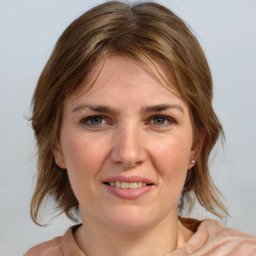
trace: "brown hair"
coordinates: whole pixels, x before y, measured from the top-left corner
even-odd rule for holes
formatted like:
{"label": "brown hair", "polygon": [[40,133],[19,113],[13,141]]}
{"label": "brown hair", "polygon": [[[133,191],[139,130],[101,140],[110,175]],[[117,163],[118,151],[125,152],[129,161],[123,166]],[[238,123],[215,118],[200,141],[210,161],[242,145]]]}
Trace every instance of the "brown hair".
{"label": "brown hair", "polygon": [[197,139],[200,130],[205,132],[205,140],[197,161],[193,168],[188,172],[178,209],[183,210],[185,201],[191,208],[194,202],[193,197],[197,199],[202,206],[212,213],[220,217],[227,212],[219,197],[220,193],[214,184],[209,173],[208,162],[209,155],[219,136],[223,131],[220,123],[212,107],[212,80],[210,70],[204,54],[198,42],[193,34],[179,17],[166,8],[156,3],[148,2],[131,5],[116,1],[105,3],[89,10],[69,25],[57,42],[55,48],[40,77],[32,101],[33,112],[31,120],[37,142],[38,152],[38,166],[37,181],[31,204],[31,214],[33,221],[38,224],[37,219],[40,206],[45,198],[49,196],[55,200],[58,210],[65,213],[70,219],[75,219],[78,213],[78,202],[71,188],[66,170],[62,172],[55,162],[52,152],[54,146],[59,137],[61,126],[63,109],[65,102],[79,87],[83,79],[87,77],[90,71],[100,59],[104,58],[111,54],[119,54],[150,66],[159,63],[165,72],[168,80],[173,82],[170,86],[174,87],[188,105],[191,112]]}

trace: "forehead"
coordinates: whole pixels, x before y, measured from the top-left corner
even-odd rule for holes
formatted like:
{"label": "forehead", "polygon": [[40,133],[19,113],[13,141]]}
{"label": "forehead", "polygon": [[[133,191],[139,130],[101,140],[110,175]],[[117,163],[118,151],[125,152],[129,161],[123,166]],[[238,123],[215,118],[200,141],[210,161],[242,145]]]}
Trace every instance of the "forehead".
{"label": "forehead", "polygon": [[172,81],[170,74],[166,75],[163,65],[161,65],[157,62],[152,60],[146,63],[123,56],[119,55],[111,55],[106,58],[100,59],[93,67],[90,72],[70,98],[75,98],[80,95],[87,93],[91,94],[92,92],[101,91],[105,89],[114,89],[121,88],[125,89],[136,88],[150,87],[151,90],[157,92],[164,92],[166,93],[171,92],[181,99],[180,95],[174,87]]}
{"label": "forehead", "polygon": [[157,78],[148,67],[126,57],[114,55],[100,61],[95,65],[90,74],[81,84],[79,93],[68,101],[69,108],[75,108],[80,104],[99,104],[107,106],[126,108],[124,107],[128,106],[131,108],[136,107],[141,108],[148,106],[163,104],[179,104],[186,109],[186,105],[171,86],[166,87]]}

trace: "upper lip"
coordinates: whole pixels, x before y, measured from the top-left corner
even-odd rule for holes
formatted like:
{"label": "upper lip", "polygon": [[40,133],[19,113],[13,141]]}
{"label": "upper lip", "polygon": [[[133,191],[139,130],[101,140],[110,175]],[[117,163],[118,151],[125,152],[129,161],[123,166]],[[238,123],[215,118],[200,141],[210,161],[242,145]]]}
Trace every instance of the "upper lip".
{"label": "upper lip", "polygon": [[103,183],[116,182],[116,181],[123,182],[129,182],[127,183],[136,182],[140,182],[148,184],[150,184],[155,185],[153,184],[155,183],[150,180],[146,178],[139,176],[132,176],[128,177],[124,176],[114,176],[107,178],[103,180]]}

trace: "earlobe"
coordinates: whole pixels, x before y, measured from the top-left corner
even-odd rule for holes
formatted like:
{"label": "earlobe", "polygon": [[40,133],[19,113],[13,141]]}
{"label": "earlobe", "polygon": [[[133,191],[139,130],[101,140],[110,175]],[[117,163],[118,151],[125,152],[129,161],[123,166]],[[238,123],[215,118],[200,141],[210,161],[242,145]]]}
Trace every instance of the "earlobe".
{"label": "earlobe", "polygon": [[205,139],[205,133],[204,131],[200,131],[200,136],[199,134],[198,139],[196,143],[194,143],[193,148],[192,146],[190,160],[188,169],[191,169],[195,164],[197,160],[204,143]]}
{"label": "earlobe", "polygon": [[66,166],[62,150],[59,142],[56,142],[54,147],[52,151],[53,155],[55,159],[55,163],[62,169],[66,169]]}

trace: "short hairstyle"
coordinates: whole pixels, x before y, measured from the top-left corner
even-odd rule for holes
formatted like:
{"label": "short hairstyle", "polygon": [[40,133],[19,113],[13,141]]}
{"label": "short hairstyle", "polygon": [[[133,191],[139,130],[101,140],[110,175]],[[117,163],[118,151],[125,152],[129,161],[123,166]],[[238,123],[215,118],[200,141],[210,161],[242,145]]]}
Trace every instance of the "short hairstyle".
{"label": "short hairstyle", "polygon": [[171,11],[160,4],[149,2],[130,4],[117,1],[110,1],[97,6],[91,9],[72,22],[62,34],[57,42],[53,52],[42,72],[38,81],[32,100],[32,123],[37,143],[38,163],[37,182],[31,202],[31,215],[34,222],[39,224],[38,219],[39,210],[44,199],[50,196],[54,199],[60,213],[65,213],[69,218],[74,219],[79,215],[79,206],[70,184],[67,173],[59,168],[56,163],[52,151],[59,138],[62,120],[63,109],[66,101],[77,91],[83,81],[100,59],[105,58],[111,54],[118,54],[129,58],[147,66],[156,73],[156,67],[160,64],[161,70],[165,72],[165,76],[169,87],[176,90],[187,104],[191,114],[196,142],[201,131],[205,132],[205,140],[196,163],[187,174],[179,205],[179,211],[183,210],[185,205],[192,209],[195,199],[206,209],[220,218],[228,213],[220,198],[220,193],[210,177],[208,164],[209,156],[220,134],[224,135],[221,125],[212,107],[212,82],[211,73],[204,53],[194,35],[181,19]]}

